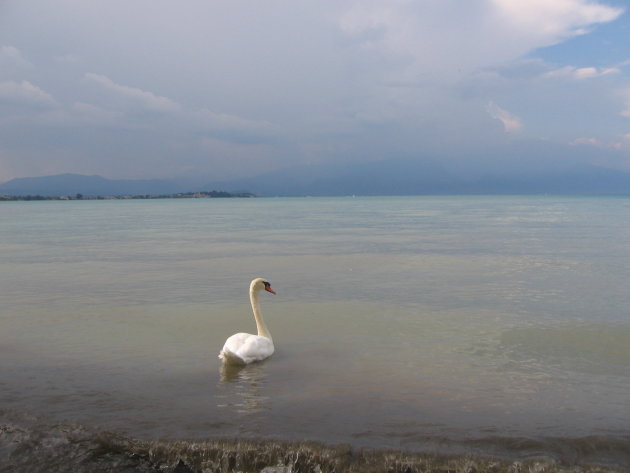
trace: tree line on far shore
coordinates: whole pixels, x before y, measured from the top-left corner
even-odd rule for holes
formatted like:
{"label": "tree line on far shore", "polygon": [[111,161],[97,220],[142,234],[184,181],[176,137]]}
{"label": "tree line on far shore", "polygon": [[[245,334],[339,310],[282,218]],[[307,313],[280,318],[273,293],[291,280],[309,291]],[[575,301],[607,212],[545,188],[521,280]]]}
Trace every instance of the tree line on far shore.
{"label": "tree line on far shore", "polygon": [[191,192],[170,194],[156,195],[143,194],[139,195],[103,196],[84,196],[81,192],[71,196],[67,195],[57,196],[28,195],[22,196],[9,196],[11,195],[0,196],[0,201],[33,201],[56,200],[113,200],[136,199],[166,199],[189,198],[244,198],[255,197],[255,195],[247,192],[239,193],[231,193],[223,191],[216,191]]}

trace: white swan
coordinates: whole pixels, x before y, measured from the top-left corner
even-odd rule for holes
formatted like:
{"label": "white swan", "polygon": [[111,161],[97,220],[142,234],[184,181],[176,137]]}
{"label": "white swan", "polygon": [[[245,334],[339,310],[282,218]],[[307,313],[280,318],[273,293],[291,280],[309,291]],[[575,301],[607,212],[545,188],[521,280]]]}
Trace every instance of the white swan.
{"label": "white swan", "polygon": [[227,364],[243,365],[262,360],[272,355],[274,351],[274,345],[269,331],[262,317],[259,306],[258,297],[261,289],[276,295],[269,282],[262,278],[257,278],[251,281],[249,293],[252,308],[257,327],[258,334],[238,333],[231,336],[227,339],[219,355],[220,359]]}

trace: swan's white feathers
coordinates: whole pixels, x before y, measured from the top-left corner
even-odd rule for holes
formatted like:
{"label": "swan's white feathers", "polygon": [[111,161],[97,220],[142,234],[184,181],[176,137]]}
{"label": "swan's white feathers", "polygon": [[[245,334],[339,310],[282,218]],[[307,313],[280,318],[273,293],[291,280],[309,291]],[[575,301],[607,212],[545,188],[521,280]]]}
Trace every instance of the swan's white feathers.
{"label": "swan's white feathers", "polygon": [[227,363],[234,364],[248,364],[256,361],[260,361],[272,355],[274,351],[274,346],[272,341],[268,338],[256,335],[245,333],[238,333],[229,337],[226,341],[224,346],[219,355],[220,359]]}

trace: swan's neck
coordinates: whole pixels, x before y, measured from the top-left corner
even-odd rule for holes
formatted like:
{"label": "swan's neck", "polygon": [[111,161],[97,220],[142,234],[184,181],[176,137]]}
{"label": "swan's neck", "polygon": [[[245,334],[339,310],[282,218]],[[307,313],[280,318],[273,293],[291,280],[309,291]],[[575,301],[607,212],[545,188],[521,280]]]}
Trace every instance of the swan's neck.
{"label": "swan's neck", "polygon": [[260,336],[265,337],[271,340],[271,335],[263,319],[260,309],[258,300],[259,292],[254,290],[250,289],[250,299],[254,316],[256,323],[258,334]]}

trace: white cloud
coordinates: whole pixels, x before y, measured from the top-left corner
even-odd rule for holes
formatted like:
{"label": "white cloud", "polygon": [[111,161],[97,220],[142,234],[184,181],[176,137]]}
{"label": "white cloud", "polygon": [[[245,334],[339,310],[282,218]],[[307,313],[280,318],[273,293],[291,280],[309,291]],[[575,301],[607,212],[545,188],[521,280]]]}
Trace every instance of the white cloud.
{"label": "white cloud", "polygon": [[573,146],[586,145],[601,147],[603,144],[598,138],[588,137],[580,137],[570,142],[569,144]]}
{"label": "white cloud", "polygon": [[497,16],[505,21],[505,27],[513,32],[514,36],[527,36],[530,43],[536,47],[551,45],[568,38],[586,33],[591,26],[611,21],[617,18],[623,13],[623,9],[599,4],[586,0],[490,0],[497,9]]}
{"label": "white cloud", "polygon": [[[193,110],[184,107],[175,101],[138,88],[134,88],[116,83],[106,76],[93,73],[86,73],[85,78],[99,85],[108,91],[116,95],[140,104],[147,109],[160,112],[177,113],[178,122],[168,132],[185,133],[191,130],[196,130],[220,137],[229,141],[257,141],[263,136],[277,132],[279,127],[266,120],[257,121],[226,113],[219,113],[206,108],[198,110]],[[109,107],[107,109],[83,102],[74,102],[73,111],[94,123],[101,121],[105,122],[117,119],[119,125],[123,125],[121,114]],[[136,127],[140,125],[150,129],[158,130],[161,125],[150,121],[145,121],[141,124],[137,123],[128,123],[124,126]]]}
{"label": "white cloud", "polygon": [[606,141],[593,137],[580,137],[568,143],[573,146],[590,146],[603,149],[612,150],[621,150],[625,151],[630,150],[630,132],[619,137],[613,141]]}
{"label": "white cloud", "polygon": [[52,96],[36,86],[27,81],[24,80],[20,82],[10,81],[0,82],[0,101],[7,103],[41,106],[50,106],[56,103]]}
{"label": "white cloud", "polygon": [[92,73],[86,73],[84,77],[100,85],[106,89],[120,96],[131,99],[140,103],[148,109],[163,112],[175,112],[180,110],[181,106],[174,101],[165,97],[159,96],[147,91],[140,89],[118,84],[113,81],[109,78],[103,75]]}
{"label": "white cloud", "polygon": [[487,104],[486,109],[492,118],[499,120],[503,124],[504,128],[507,133],[515,133],[521,131],[523,125],[520,119],[509,112],[503,109],[494,103],[492,102]]}
{"label": "white cloud", "polygon": [[555,78],[581,80],[591,79],[613,74],[617,74],[621,72],[619,68],[614,67],[606,68],[589,67],[577,68],[573,66],[566,66],[561,68],[556,69],[544,74],[543,77],[548,78]]}
{"label": "white cloud", "polygon": [[406,72],[405,80],[414,77],[424,81],[429,80],[443,82],[459,81],[469,73],[516,59],[538,48],[552,45],[585,32],[595,25],[614,20],[622,14],[624,10],[581,0],[472,0],[465,2],[438,0],[425,0],[421,2],[409,0],[373,0],[369,2],[357,0],[340,20],[339,24],[342,31],[354,39],[365,49],[398,58],[399,62],[393,65]]}

